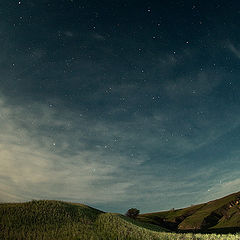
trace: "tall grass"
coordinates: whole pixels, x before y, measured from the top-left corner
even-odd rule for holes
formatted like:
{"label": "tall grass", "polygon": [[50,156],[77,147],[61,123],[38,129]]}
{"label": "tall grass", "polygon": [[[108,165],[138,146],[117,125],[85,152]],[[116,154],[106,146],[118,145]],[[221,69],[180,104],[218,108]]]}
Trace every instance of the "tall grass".
{"label": "tall grass", "polygon": [[104,213],[95,209],[82,205],[71,204],[57,201],[33,201],[28,203],[18,204],[0,204],[0,240],[74,240],[185,240],[240,240],[240,235],[231,234],[227,235],[205,234],[180,234],[165,232],[160,228],[156,226],[135,221],[118,214]]}
{"label": "tall grass", "polygon": [[37,239],[62,239],[66,240],[71,239],[77,239],[78,236],[82,236],[86,239],[90,239],[93,231],[93,225],[100,211],[94,210],[83,205],[78,206],[57,201],[33,201],[28,203],[18,204],[0,204],[0,239]]}

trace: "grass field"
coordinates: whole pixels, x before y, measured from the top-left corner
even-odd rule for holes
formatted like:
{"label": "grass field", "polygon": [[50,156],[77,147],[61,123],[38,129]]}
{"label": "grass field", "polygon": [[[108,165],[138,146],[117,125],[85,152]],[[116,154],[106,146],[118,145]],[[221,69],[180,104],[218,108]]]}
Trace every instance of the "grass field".
{"label": "grass field", "polygon": [[169,240],[192,239],[199,240],[203,239],[208,240],[213,240],[222,239],[227,240],[240,239],[240,235],[228,234],[230,235],[221,235],[211,234],[207,235],[195,234],[180,234],[167,232],[167,230],[151,224],[136,221],[119,214],[105,213],[96,209],[80,204],[75,204],[58,201],[33,201],[25,203],[12,203],[0,204],[0,239],[25,240],[31,239],[38,240],[78,240],[134,240],[158,240],[156,239]]}

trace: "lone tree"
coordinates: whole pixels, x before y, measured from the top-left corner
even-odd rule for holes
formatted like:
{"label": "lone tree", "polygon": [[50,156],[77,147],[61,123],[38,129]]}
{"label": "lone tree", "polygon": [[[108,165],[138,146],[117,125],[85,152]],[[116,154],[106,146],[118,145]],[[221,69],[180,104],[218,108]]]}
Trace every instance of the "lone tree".
{"label": "lone tree", "polygon": [[136,219],[140,212],[139,210],[135,208],[132,208],[128,210],[125,215],[128,217],[133,218],[131,219]]}

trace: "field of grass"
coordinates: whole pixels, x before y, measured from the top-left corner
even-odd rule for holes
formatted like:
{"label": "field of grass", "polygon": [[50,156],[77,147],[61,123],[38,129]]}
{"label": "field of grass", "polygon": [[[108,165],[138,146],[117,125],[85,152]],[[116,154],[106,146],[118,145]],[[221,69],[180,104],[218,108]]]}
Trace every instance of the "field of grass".
{"label": "field of grass", "polygon": [[25,203],[12,203],[0,204],[0,240],[26,240],[30,239],[39,240],[103,240],[175,240],[185,239],[188,240],[192,239],[199,240],[203,239],[204,240],[235,240],[240,239],[240,235],[221,235],[211,234],[207,235],[195,234],[180,234],[167,232],[167,230],[151,224],[136,221],[119,214],[105,213],[96,209],[80,204],[75,204],[58,201],[33,201]]}

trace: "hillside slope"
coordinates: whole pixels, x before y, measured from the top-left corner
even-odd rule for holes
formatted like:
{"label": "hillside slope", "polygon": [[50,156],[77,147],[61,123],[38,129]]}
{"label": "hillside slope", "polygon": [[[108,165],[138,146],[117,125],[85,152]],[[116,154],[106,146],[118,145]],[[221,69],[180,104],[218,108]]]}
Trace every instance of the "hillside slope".
{"label": "hillside slope", "polygon": [[154,224],[176,231],[189,231],[212,232],[234,232],[240,230],[240,192],[238,192],[219,199],[205,203],[181,209],[160,212],[144,214],[140,215],[138,218],[140,221]]}
{"label": "hillside slope", "polygon": [[12,203],[0,204],[0,239],[41,239],[41,237],[45,239],[72,239],[80,233],[84,237],[88,238],[93,230],[92,224],[102,212],[96,209],[91,208],[85,205],[79,204],[73,204],[57,201],[43,201],[34,201],[23,203]]}
{"label": "hillside slope", "polygon": [[[58,240],[177,240],[181,239],[190,240],[194,239],[203,240],[240,240],[240,234],[232,235],[212,235],[209,239],[209,235],[201,234],[194,234],[190,233],[186,234],[171,233],[161,227],[144,222],[136,221],[120,214],[106,213],[82,204],[76,204],[58,201],[40,201],[34,201],[23,203],[10,203],[0,204],[0,240]],[[202,205],[191,207],[192,212],[197,211]],[[179,217],[185,210],[178,210]],[[174,218],[171,211],[172,217],[165,212],[164,214],[170,218]],[[219,222],[219,225],[224,224],[224,222]]]}
{"label": "hillside slope", "polygon": [[0,239],[4,239],[25,240],[32,239],[36,240],[40,239],[53,240],[55,239],[60,240],[73,240],[77,239],[81,240],[120,239],[127,239],[131,240],[142,239],[159,239],[158,233],[163,231],[163,229],[154,225],[137,222],[119,214],[105,213],[101,211],[82,204],[76,204],[58,201],[50,201],[43,200],[39,201],[34,201],[23,203],[10,203],[0,204]]}

